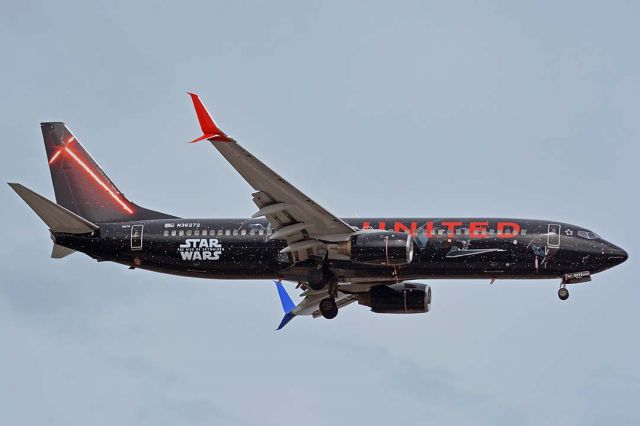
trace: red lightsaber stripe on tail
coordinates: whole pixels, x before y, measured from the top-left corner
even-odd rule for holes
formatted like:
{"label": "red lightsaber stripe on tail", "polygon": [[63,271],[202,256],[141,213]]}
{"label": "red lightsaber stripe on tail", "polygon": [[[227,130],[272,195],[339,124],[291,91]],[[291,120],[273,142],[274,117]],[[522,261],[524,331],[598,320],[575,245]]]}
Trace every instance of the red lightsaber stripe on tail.
{"label": "red lightsaber stripe on tail", "polygon": [[62,150],[58,150],[51,158],[49,161],[50,166],[59,156],[62,152]]}
{"label": "red lightsaber stripe on tail", "polygon": [[[59,156],[62,152],[63,148],[61,148],[53,155],[49,161],[50,166]],[[66,145],[71,144],[74,140],[76,140],[74,136],[72,136],[67,140],[66,144],[62,141],[63,146]]]}
{"label": "red lightsaber stripe on tail", "polygon": [[119,204],[120,204],[125,211],[133,215],[133,210],[115,193],[108,187],[106,183],[101,180],[76,154],[71,150],[67,147],[64,147],[65,151],[69,153],[74,160],[86,171],[88,175],[92,177],[100,186],[104,188],[107,193]]}

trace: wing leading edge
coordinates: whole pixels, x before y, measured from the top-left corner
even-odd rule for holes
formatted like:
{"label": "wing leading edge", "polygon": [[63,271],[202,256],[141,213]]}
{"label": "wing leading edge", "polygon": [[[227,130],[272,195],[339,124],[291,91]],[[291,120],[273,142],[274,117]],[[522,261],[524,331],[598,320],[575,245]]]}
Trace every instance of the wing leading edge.
{"label": "wing leading edge", "polygon": [[256,191],[253,195],[253,200],[259,210],[253,217],[266,217],[275,231],[271,239],[284,239],[289,244],[281,252],[292,253],[294,262],[305,260],[313,256],[322,256],[326,240],[346,240],[355,230],[349,225],[322,207],[291,184],[246,150],[219,128],[197,95],[190,93],[203,134],[193,142],[207,139]]}

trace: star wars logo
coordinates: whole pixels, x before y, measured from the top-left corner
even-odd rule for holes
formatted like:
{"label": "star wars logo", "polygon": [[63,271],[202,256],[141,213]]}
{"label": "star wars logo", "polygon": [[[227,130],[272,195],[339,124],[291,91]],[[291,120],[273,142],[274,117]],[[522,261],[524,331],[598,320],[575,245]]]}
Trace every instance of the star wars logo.
{"label": "star wars logo", "polygon": [[224,250],[218,239],[186,239],[184,243],[179,246],[178,250],[183,260],[208,260],[212,261],[219,260],[223,250]]}

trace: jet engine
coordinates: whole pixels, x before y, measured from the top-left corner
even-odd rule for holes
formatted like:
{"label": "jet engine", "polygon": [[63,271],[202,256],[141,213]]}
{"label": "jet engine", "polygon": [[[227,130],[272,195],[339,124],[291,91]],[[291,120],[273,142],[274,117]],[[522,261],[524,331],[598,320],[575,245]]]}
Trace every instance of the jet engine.
{"label": "jet engine", "polygon": [[371,288],[369,292],[358,294],[358,302],[359,304],[371,307],[371,311],[378,313],[391,313],[395,314],[416,313],[425,313],[430,310],[431,300],[431,290],[429,286],[425,284],[413,283],[400,283],[391,285],[380,285]]}
{"label": "jet engine", "polygon": [[394,265],[403,265],[411,263],[413,256],[413,239],[409,234],[400,232],[386,231],[370,231],[352,235],[349,240],[338,245],[338,253],[348,256],[354,262],[366,264],[391,266]]}

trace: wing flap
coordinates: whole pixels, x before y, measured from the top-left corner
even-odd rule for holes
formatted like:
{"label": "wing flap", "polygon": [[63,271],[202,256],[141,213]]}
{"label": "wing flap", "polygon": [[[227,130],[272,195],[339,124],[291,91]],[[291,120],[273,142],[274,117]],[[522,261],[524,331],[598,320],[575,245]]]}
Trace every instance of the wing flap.
{"label": "wing flap", "polygon": [[275,204],[267,205],[262,208],[257,212],[252,215],[252,218],[262,217],[266,217],[267,215],[271,215],[285,210],[291,206],[286,203],[273,203]]}
{"label": "wing flap", "polygon": [[[316,232],[323,234],[336,234],[354,231],[351,227],[343,221],[330,213],[269,168],[233,140],[228,143],[213,143],[214,146],[253,188],[267,195],[274,202],[290,204],[287,208],[278,213],[273,213],[277,216],[286,212],[295,220],[299,222],[307,222],[313,225]],[[257,206],[261,208],[266,207],[267,204]],[[277,223],[278,227],[284,223]]]}

